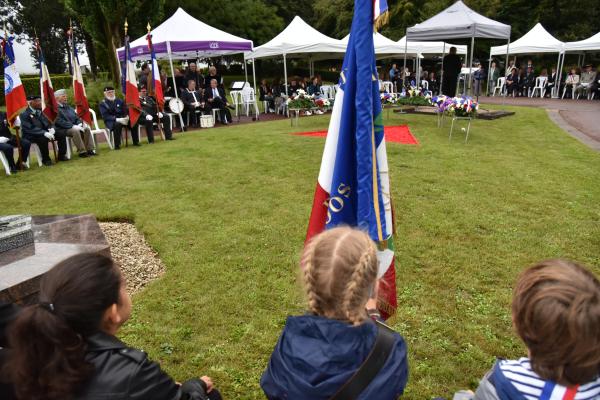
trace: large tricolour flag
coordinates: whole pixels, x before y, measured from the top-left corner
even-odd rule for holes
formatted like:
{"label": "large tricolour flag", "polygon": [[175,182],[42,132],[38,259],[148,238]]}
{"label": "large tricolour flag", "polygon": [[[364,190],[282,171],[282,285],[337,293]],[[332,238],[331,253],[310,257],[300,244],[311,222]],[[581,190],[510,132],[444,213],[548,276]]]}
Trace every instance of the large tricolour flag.
{"label": "large tricolour flag", "polygon": [[76,111],[80,119],[84,121],[89,125],[92,125],[92,120],[86,93],[84,83],[78,58],[77,49],[73,39],[71,42],[71,53],[73,73],[73,79],[74,99],[76,106]]}
{"label": "large tricolour flag", "polygon": [[38,57],[40,69],[40,91],[42,103],[42,111],[50,121],[54,123],[58,115],[58,105],[55,97],[50,75],[44,58],[43,52],[38,40],[36,40],[36,45],[38,52]]}
{"label": "large tricolour flag", "polygon": [[24,88],[21,81],[20,76],[16,67],[15,58],[12,44],[13,38],[5,36],[1,41],[2,54],[4,69],[4,90],[7,116],[10,126],[14,126],[14,123],[19,114],[27,107],[27,102]]}
{"label": "large tricolour flag", "polygon": [[148,46],[151,53],[152,73],[152,83],[149,88],[149,95],[153,95],[157,102],[160,111],[164,111],[164,104],[165,102],[160,75],[155,53],[152,42],[152,36],[149,32],[148,36],[147,34]]}
{"label": "large tricolour flag", "polygon": [[378,246],[379,272],[380,283],[378,307],[385,319],[393,314],[397,307],[393,237],[393,220],[386,148],[383,127],[382,112],[375,60],[373,37],[374,24],[386,12],[385,1],[372,1],[356,0],[351,31],[331,118],[320,169],[307,235],[307,241],[323,230],[342,225],[355,226],[366,231]]}
{"label": "large tricolour flag", "polygon": [[135,66],[131,58],[130,52],[129,37],[125,36],[125,61],[123,69],[123,81],[122,88],[128,108],[130,120],[130,125],[134,126],[137,122],[141,114],[141,107],[135,71]]}

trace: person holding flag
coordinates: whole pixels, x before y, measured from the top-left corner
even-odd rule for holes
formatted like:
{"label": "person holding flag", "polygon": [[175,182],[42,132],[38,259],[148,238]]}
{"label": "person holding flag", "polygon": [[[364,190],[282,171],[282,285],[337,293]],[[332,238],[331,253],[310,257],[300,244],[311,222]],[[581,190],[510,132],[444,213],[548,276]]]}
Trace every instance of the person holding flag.
{"label": "person holding flag", "polygon": [[50,122],[54,123],[56,121],[58,114],[58,104],[55,97],[50,75],[46,64],[40,43],[37,37],[36,37],[35,41],[40,69],[40,91],[42,103],[42,111],[46,116]]}
{"label": "person holding flag", "polygon": [[[307,398],[315,400],[367,399],[388,400],[396,399],[403,393],[408,377],[407,349],[403,337],[380,322],[381,316],[388,317],[395,311],[396,303],[394,257],[392,241],[393,224],[387,163],[372,30],[387,18],[386,0],[367,1],[355,0],[353,21],[327,137],[304,251],[301,260],[305,291],[308,299],[308,314],[287,319],[286,324],[261,380],[261,387],[269,400]],[[377,304],[382,314],[374,309]]]}

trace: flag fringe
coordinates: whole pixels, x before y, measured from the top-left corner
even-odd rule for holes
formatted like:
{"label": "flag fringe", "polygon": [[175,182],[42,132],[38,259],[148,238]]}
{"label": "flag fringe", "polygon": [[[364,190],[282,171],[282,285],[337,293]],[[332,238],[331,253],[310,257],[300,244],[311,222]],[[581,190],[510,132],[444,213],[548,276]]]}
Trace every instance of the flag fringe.
{"label": "flag fringe", "polygon": [[388,24],[389,20],[389,12],[387,9],[383,14],[379,15],[374,22],[374,31],[379,31],[384,25]]}

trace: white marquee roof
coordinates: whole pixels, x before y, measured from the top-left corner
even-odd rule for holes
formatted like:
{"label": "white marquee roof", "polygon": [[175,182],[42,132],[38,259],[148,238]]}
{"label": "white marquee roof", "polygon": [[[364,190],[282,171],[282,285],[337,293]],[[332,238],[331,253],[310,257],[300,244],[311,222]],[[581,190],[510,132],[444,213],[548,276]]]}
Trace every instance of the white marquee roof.
{"label": "white marquee roof", "polygon": [[[554,53],[561,52],[563,49],[564,43],[560,41],[547,32],[543,26],[538,22],[533,28],[519,39],[509,45],[509,54],[524,54],[547,53]],[[490,55],[501,55],[506,54],[506,45],[491,47]]]}
{"label": "white marquee roof", "polygon": [[421,23],[407,29],[407,35],[409,42],[415,40],[442,40],[456,38],[470,38],[468,37],[503,39],[508,40],[510,37],[511,26],[507,25],[493,20],[479,14],[472,10],[459,0],[449,7],[436,15]]}
{"label": "white marquee roof", "polygon": [[[408,48],[416,49],[419,53],[424,54],[442,54],[442,52],[449,53],[450,47],[457,47],[457,54],[467,54],[467,45],[457,45],[449,43],[445,43],[441,41],[421,41],[408,41]],[[403,54],[406,40],[406,35],[396,43],[401,46]]]}
{"label": "white marquee roof", "polygon": [[600,51],[600,32],[591,37],[584,40],[572,42],[567,42],[564,47],[565,51]]}
{"label": "white marquee roof", "polygon": [[304,53],[345,53],[347,47],[341,41],[325,35],[321,33],[308,24],[300,17],[296,16],[285,29],[270,41],[254,49],[254,51],[245,53],[246,59],[280,56],[284,54],[289,55]]}

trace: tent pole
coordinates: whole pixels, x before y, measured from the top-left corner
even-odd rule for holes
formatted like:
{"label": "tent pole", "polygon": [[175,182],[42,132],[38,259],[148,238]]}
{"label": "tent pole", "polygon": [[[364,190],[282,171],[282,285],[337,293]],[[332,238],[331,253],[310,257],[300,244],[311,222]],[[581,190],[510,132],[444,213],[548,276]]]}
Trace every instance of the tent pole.
{"label": "tent pole", "polygon": [[288,85],[287,66],[286,59],[286,55],[284,52],[283,56],[284,66],[284,80],[285,94],[288,95]]}
{"label": "tent pole", "polygon": [[[560,98],[560,85],[562,82],[562,71],[564,67],[565,53],[566,52],[560,53],[559,54],[559,67],[557,70],[557,82],[555,82],[556,94],[557,98]],[[561,59],[561,54],[562,54],[562,58]]]}
{"label": "tent pole", "polygon": [[444,74],[444,66],[445,48],[446,44],[447,43],[443,42],[442,61],[441,68],[440,81],[440,85],[439,94],[443,94],[442,90]]}
{"label": "tent pole", "polygon": [[552,90],[551,97],[554,98],[558,98],[559,96],[559,89],[558,82],[560,75],[559,70],[560,72],[559,66],[560,68],[561,57],[562,53],[560,52],[559,51],[558,56],[556,68],[556,73],[557,75],[554,82],[554,86]]}
{"label": "tent pole", "polygon": [[[167,48],[169,59],[170,67],[172,75],[173,83],[175,98],[179,100],[178,94],[178,90],[175,77],[173,64],[171,46],[169,40],[165,43],[167,44]],[[180,111],[180,113],[178,113],[180,122],[181,130],[181,132],[184,132],[185,128],[184,127],[183,118]]]}
{"label": "tent pole", "polygon": [[245,82],[248,82],[247,64],[247,61],[244,53],[244,70],[245,78]]}
{"label": "tent pole", "polygon": [[408,39],[406,35],[405,37],[405,41],[404,60],[404,65],[402,75],[402,90],[400,90],[400,94],[401,93],[404,91],[405,85],[406,73],[407,53],[407,45]]}
{"label": "tent pole", "polygon": [[255,60],[256,59],[252,58],[252,66],[253,72],[252,70],[253,78],[253,84],[255,95],[257,92],[256,78],[255,69]]}
{"label": "tent pole", "polygon": [[474,36],[473,34],[471,42],[471,46],[470,59],[468,67],[468,82],[465,82],[464,89],[465,87],[465,95],[469,94],[469,92],[472,96],[472,70],[471,70],[473,62],[474,42]]}
{"label": "tent pole", "polygon": [[[509,54],[510,48],[509,50],[510,44],[510,35],[507,41],[506,54],[505,75],[504,73],[505,77],[508,75],[508,71],[507,71],[509,63]],[[506,93],[506,96],[501,96],[502,98],[502,106],[504,106],[506,98],[508,95],[508,90]],[[506,89],[506,85],[505,83],[505,87]],[[516,61],[515,64],[513,65],[516,65]]]}
{"label": "tent pole", "polygon": [[582,59],[580,67],[584,65],[585,65],[585,58],[586,54],[587,53],[583,52],[582,57]]}
{"label": "tent pole", "polygon": [[488,62],[488,73],[487,82],[486,95],[489,96],[490,81],[491,75],[491,65],[492,59],[491,50]]}

